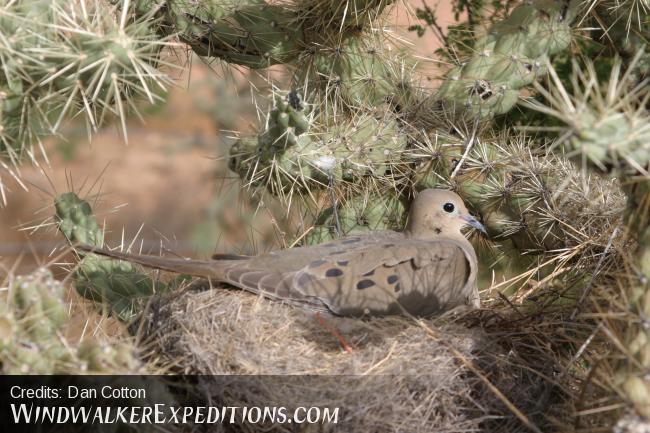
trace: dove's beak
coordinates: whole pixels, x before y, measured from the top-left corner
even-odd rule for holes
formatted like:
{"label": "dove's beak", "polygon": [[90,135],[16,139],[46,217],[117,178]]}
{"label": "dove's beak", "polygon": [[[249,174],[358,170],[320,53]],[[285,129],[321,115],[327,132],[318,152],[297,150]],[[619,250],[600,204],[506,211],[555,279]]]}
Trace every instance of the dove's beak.
{"label": "dove's beak", "polygon": [[464,221],[470,226],[475,228],[487,235],[487,231],[483,224],[479,222],[476,218],[468,214],[462,214],[458,217]]}

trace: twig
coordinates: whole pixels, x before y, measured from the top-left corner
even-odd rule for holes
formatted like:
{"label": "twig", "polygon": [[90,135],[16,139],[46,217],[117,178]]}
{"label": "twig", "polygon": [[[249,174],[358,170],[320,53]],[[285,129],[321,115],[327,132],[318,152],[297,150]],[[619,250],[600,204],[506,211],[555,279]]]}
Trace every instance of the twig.
{"label": "twig", "polygon": [[330,170],[330,172],[328,172],[329,188],[331,196],[332,206],[335,222],[338,239],[342,236],[342,232],[338,213],[336,196],[334,192],[334,179],[333,175]]}
{"label": "twig", "polygon": [[462,166],[467,158],[473,146],[478,128],[479,124],[479,117],[477,116],[475,120],[472,132],[469,140],[466,145],[465,150],[460,160],[454,169],[449,179],[453,179],[460,170]]}
{"label": "twig", "polygon": [[488,379],[472,361],[468,359],[452,345],[443,339],[437,336],[435,332],[429,327],[424,324],[421,320],[418,320],[418,324],[426,330],[430,337],[442,344],[459,360],[482,381],[511,412],[526,426],[535,433],[542,433],[542,431],[524,414]]}
{"label": "twig", "polygon": [[618,233],[620,227],[616,227],[611,234],[607,245],[601,256],[591,277],[573,311],[570,317],[570,320],[574,320],[579,312],[584,301],[590,293],[595,279],[598,274],[613,243],[614,239]]}
{"label": "twig", "polygon": [[441,27],[437,22],[436,15],[435,15],[438,5],[436,5],[436,10],[432,10],[426,3],[425,0],[422,0],[422,4],[425,11],[429,12],[429,16],[432,18],[430,24],[427,20],[428,27],[429,26],[434,34],[445,47],[450,52],[450,47],[448,39]]}
{"label": "twig", "polygon": [[[562,367],[562,370],[559,376],[557,377],[556,382],[560,382],[566,376],[569,371],[569,369],[582,355],[586,349],[595,337],[598,332],[602,327],[602,321],[593,331],[590,335],[583,343],[576,353],[569,361],[566,366]],[[548,400],[552,389],[553,388],[548,385],[539,399],[536,405],[536,410],[539,411],[544,412],[548,404]]]}

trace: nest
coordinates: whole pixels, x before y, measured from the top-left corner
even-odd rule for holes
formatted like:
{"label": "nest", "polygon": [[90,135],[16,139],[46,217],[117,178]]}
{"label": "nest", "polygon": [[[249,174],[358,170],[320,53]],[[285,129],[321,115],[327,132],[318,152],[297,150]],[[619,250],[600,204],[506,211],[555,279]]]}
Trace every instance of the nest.
{"label": "nest", "polygon": [[[130,329],[138,331],[151,360],[168,371],[176,373],[223,376],[200,376],[203,397],[213,405],[240,406],[284,406],[290,409],[301,406],[340,407],[338,424],[318,424],[319,431],[354,432],[404,432],[529,431],[522,419],[541,425],[540,413],[548,411],[559,394],[544,378],[553,377],[553,364],[541,359],[542,372],[522,366],[515,351],[495,342],[495,336],[477,327],[467,327],[468,318],[481,312],[455,311],[436,319],[420,320],[404,317],[375,318],[364,320],[318,315],[314,313],[235,290],[218,289],[192,290],[154,298],[141,318]],[[263,430],[272,432],[303,431],[298,426],[266,425]],[[236,431],[260,431],[261,425],[242,425]],[[523,415],[515,416],[508,402],[513,402]],[[488,381],[504,394],[500,397],[487,385]]]}

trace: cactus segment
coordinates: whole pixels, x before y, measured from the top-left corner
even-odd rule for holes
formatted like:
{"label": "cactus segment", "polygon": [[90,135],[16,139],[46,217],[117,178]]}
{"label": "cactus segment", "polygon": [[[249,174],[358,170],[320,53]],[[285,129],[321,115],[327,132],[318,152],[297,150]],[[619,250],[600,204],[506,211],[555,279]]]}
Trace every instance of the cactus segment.
{"label": "cactus segment", "polygon": [[545,73],[545,65],[549,57],[567,48],[572,40],[572,31],[570,25],[581,5],[580,1],[573,0],[569,2],[549,0],[537,0],[522,3],[513,10],[509,17],[493,26],[488,33],[477,41],[474,48],[475,56],[448,72],[436,96],[443,105],[450,105],[482,117],[486,117],[506,113],[516,104],[521,89],[530,84]]}
{"label": "cactus segment", "polygon": [[[56,134],[65,119],[83,115],[91,132],[103,124],[108,117],[115,115],[120,118],[125,137],[125,117],[136,96],[144,96],[151,104],[162,100],[161,96],[170,80],[164,73],[158,70],[161,49],[171,44],[159,37],[152,28],[149,14],[136,21],[131,14],[125,14],[122,20],[116,20],[117,9],[102,2],[96,2],[91,6],[60,0],[48,2],[30,0],[21,2],[9,2],[0,7],[0,26],[5,37],[0,43],[0,154],[18,163],[24,148],[39,143],[44,136]],[[118,3],[129,8],[130,1],[124,0]]]}
{"label": "cactus segment", "polygon": [[646,88],[637,86],[635,78],[631,73],[644,53],[640,51],[628,66],[627,72],[622,73],[622,61],[616,58],[606,87],[599,86],[597,73],[593,63],[578,64],[574,61],[572,79],[575,87],[570,94],[555,73],[549,90],[545,92],[546,102],[530,101],[523,104],[528,107],[554,117],[566,124],[563,144],[567,154],[578,162],[598,171],[617,175],[634,176],[650,164],[650,116],[637,106],[637,101],[647,100],[649,94]]}
{"label": "cactus segment", "polygon": [[31,274],[18,277],[10,282],[7,300],[0,302],[0,370],[5,374],[78,374],[79,372],[113,374],[123,372],[138,372],[141,367],[133,346],[127,342],[117,342],[113,344],[86,339],[78,347],[65,340],[63,333],[66,324],[69,320],[69,306],[65,300],[65,289],[61,283],[53,278],[49,270],[42,268]]}
{"label": "cactus segment", "polygon": [[306,24],[306,28],[315,34],[324,33],[326,34],[334,30],[339,34],[348,34],[357,32],[365,26],[376,21],[389,5],[393,3],[393,0],[300,0],[297,4],[296,9],[296,15],[300,17]]}
{"label": "cactus segment", "polygon": [[[287,9],[280,6],[268,4],[261,0],[256,0],[237,5],[227,15],[223,9],[212,15],[208,15],[208,22],[200,24],[201,18],[193,16],[189,18],[191,25],[185,25],[181,36],[198,55],[211,57],[219,57],[228,62],[254,68],[264,68],[274,64],[291,62],[299,53],[303,36],[301,25]],[[187,17],[176,12],[176,17]],[[188,32],[187,29],[196,30],[198,26],[199,31]],[[174,2],[177,8],[179,2]]]}
{"label": "cactus segment", "polygon": [[[154,293],[170,290],[172,286],[153,280],[145,274],[139,273],[134,265],[130,263],[89,254],[81,255],[81,259],[74,272],[75,288],[80,295],[94,302],[99,306],[107,306],[112,314],[116,315],[120,320],[127,321],[133,317],[142,307],[145,301]],[[103,234],[99,227],[88,202],[81,199],[74,193],[70,192],[57,197],[55,201],[56,216],[59,229],[71,244],[80,243],[96,246],[103,247]]]}
{"label": "cactus segment", "polygon": [[[386,101],[395,91],[389,65],[389,55],[379,41],[368,41],[358,38],[349,38],[332,47],[322,47],[313,57],[313,68],[316,73],[315,83],[334,101],[342,100],[346,107],[374,107]],[[303,82],[310,77],[300,77]]]}
{"label": "cactus segment", "polygon": [[380,179],[385,178],[400,160],[401,151],[405,148],[407,140],[396,120],[380,113],[365,114],[349,122],[330,125],[323,133],[308,131],[313,119],[308,118],[296,93],[292,91],[286,99],[276,98],[275,108],[270,111],[267,129],[259,134],[257,143],[250,139],[240,139],[230,150],[230,167],[251,185],[267,185],[271,191],[276,193],[294,188],[316,188],[325,186],[332,182],[357,183],[370,177]]}
{"label": "cactus segment", "polygon": [[356,196],[338,205],[335,213],[332,206],[320,214],[314,224],[314,228],[306,238],[306,244],[316,244],[339,238],[339,237],[354,234],[360,234],[371,231],[400,229],[404,227],[406,214],[404,202],[400,197],[393,193],[372,194]]}

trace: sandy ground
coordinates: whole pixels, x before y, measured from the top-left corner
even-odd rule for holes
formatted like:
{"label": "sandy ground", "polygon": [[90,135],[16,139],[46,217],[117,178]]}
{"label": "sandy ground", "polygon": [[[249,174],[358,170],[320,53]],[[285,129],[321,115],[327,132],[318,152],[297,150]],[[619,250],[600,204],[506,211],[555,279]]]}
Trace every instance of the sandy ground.
{"label": "sandy ground", "polygon": [[[123,237],[129,241],[136,235],[149,246],[155,246],[164,238],[166,246],[183,254],[204,254],[210,251],[242,250],[254,238],[259,248],[266,249],[274,244],[274,229],[265,214],[253,219],[252,229],[246,230],[236,223],[244,213],[249,217],[251,209],[238,206],[240,186],[224,160],[232,141],[223,129],[235,129],[252,132],[256,123],[246,79],[224,79],[223,70],[212,71],[196,60],[190,75],[186,73],[179,78],[179,87],[172,90],[167,103],[159,108],[147,111],[144,124],[135,119],[129,123],[129,143],[125,145],[117,126],[110,126],[99,132],[89,144],[82,127],[73,124],[67,130],[68,143],[50,139],[46,144],[51,164],[42,170],[25,164],[20,170],[28,191],[23,190],[4,175],[3,180],[8,185],[8,205],[0,210],[0,259],[7,265],[22,256],[20,271],[27,271],[36,263],[45,261],[53,249],[64,244],[53,228],[29,230],[51,216],[53,196],[72,189],[96,200],[94,208],[109,229],[107,237],[109,244],[118,244]],[[399,28],[398,34],[405,35],[420,57],[430,56],[438,44],[430,32],[420,39],[404,30],[412,21],[401,5],[394,12]],[[448,3],[440,1],[440,23],[445,27],[452,20]],[[421,6],[421,1],[411,1],[411,7]]]}

